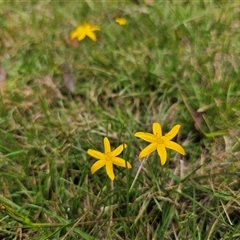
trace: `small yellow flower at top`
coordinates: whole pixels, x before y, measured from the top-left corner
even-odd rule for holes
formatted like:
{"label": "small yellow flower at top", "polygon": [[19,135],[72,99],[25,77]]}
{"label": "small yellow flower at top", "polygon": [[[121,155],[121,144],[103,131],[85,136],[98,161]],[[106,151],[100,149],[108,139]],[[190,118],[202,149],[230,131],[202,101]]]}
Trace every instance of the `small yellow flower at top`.
{"label": "small yellow flower at top", "polygon": [[127,20],[125,18],[121,17],[117,18],[115,18],[115,22],[119,24],[120,25],[126,25],[127,24]]}
{"label": "small yellow flower at top", "polygon": [[110,143],[107,137],[106,136],[103,140],[104,148],[104,153],[92,149],[88,149],[87,153],[91,156],[99,160],[93,164],[91,168],[91,173],[93,174],[97,171],[104,166],[106,166],[106,172],[110,179],[113,181],[115,177],[113,170],[113,164],[123,167],[128,168],[132,168],[131,164],[127,161],[121,158],[117,157],[127,146],[126,144],[122,144],[114,150],[112,152],[111,149]]}
{"label": "small yellow flower at top", "polygon": [[94,31],[98,31],[100,30],[100,26],[96,25],[92,25],[88,23],[85,22],[83,25],[80,25],[74,30],[70,33],[70,38],[73,39],[77,38],[79,42],[80,41],[83,40],[87,35],[91,40],[96,41],[96,33],[95,35]]}
{"label": "small yellow flower at top", "polygon": [[167,155],[166,148],[168,148],[174,150],[183,155],[185,155],[185,151],[182,146],[172,141],[171,141],[177,134],[178,133],[181,126],[179,125],[175,125],[168,133],[163,136],[162,134],[162,130],[160,124],[155,122],[152,127],[153,131],[153,134],[149,133],[141,132],[137,132],[133,135],[137,137],[138,137],[150,143],[150,144],[141,151],[138,158],[142,158],[148,155],[154,151],[157,150],[160,160],[161,165],[165,164],[167,159]]}

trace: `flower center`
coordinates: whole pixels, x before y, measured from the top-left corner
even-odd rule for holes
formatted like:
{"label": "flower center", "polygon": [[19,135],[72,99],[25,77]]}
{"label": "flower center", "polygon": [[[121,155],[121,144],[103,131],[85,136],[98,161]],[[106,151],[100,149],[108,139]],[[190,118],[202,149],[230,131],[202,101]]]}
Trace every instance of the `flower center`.
{"label": "flower center", "polygon": [[105,153],[106,159],[105,157],[106,161],[111,161],[112,157],[111,158],[111,153]]}
{"label": "flower center", "polygon": [[164,142],[163,138],[158,135],[160,134],[156,134],[155,137],[157,144],[164,144]]}

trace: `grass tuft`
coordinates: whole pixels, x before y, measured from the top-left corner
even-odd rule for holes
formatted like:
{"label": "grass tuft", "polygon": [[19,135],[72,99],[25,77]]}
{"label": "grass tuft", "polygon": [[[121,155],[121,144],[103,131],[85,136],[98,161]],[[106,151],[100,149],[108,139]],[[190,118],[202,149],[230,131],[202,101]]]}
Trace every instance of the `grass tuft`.
{"label": "grass tuft", "polygon": [[[167,1],[157,2],[147,0],[143,1],[116,1],[110,4],[105,1],[82,1],[78,3],[36,1],[23,3],[11,2],[0,3],[0,34],[0,172],[0,239],[63,239],[204,239],[239,239],[240,224],[239,213],[239,166],[240,148],[239,127],[240,123],[239,82],[239,3],[207,1],[193,2]],[[169,150],[167,164],[162,167],[156,152],[142,160],[138,159],[138,154],[147,145],[133,136],[136,131],[151,132],[152,122],[159,122],[165,135],[175,124],[181,124],[181,129],[174,141],[183,146],[187,154],[183,157]],[[89,170],[94,161],[86,153],[89,148],[102,151],[102,140],[106,135],[114,148],[125,142],[128,146],[121,156],[132,164],[132,169],[114,167],[115,179],[112,183],[103,169],[92,175]],[[71,31],[84,22],[100,26],[101,30],[96,32],[98,41],[94,42],[88,37],[79,42],[70,40],[69,35]],[[115,17],[124,17],[128,21],[125,26],[117,25]]]}

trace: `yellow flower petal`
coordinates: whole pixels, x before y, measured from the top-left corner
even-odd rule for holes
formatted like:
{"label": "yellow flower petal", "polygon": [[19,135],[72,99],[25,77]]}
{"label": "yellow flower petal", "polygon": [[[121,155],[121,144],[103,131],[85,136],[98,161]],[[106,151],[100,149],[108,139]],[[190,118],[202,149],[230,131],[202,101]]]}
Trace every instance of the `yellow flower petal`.
{"label": "yellow flower petal", "polygon": [[111,148],[110,143],[107,137],[104,137],[103,143],[104,145],[104,151],[105,155],[106,153],[110,153],[111,152]]}
{"label": "yellow flower petal", "polygon": [[152,127],[153,129],[153,134],[155,135],[159,135],[157,136],[162,137],[162,130],[160,124],[156,122],[154,122]]}
{"label": "yellow flower petal", "polygon": [[89,32],[91,31],[87,32],[86,34],[91,40],[96,41],[97,39],[96,38],[96,34],[93,32]]}
{"label": "yellow flower petal", "polygon": [[91,156],[97,159],[101,159],[105,158],[105,155],[102,153],[98,151],[92,149],[88,149],[87,153]]}
{"label": "yellow flower petal", "polygon": [[142,158],[148,155],[157,149],[157,142],[156,144],[155,142],[150,144],[142,150],[139,155],[139,158]]}
{"label": "yellow flower petal", "polygon": [[165,143],[165,147],[176,151],[181,154],[184,155],[186,154],[184,149],[183,148],[183,147],[176,143],[172,141],[169,141]]}
{"label": "yellow flower petal", "polygon": [[72,39],[77,38],[78,34],[78,31],[75,30],[70,33],[70,38]]}
{"label": "yellow flower petal", "polygon": [[111,161],[107,161],[106,164],[106,170],[107,174],[112,181],[113,181],[115,177],[113,171],[113,165]]}
{"label": "yellow flower petal", "polygon": [[84,39],[86,35],[82,33],[78,33],[77,37],[78,41],[80,41]]}
{"label": "yellow flower petal", "polygon": [[113,160],[113,164],[114,164],[121,167],[132,168],[131,164],[127,161],[126,161],[123,159],[118,157],[114,157]]}
{"label": "yellow flower petal", "polygon": [[154,135],[150,133],[141,132],[137,132],[133,135],[140,138],[146,141],[151,143],[151,142],[155,141],[155,139]]}
{"label": "yellow flower petal", "polygon": [[106,161],[104,160],[100,160],[96,162],[92,165],[91,169],[91,173],[93,174],[105,165]]}
{"label": "yellow flower petal", "polygon": [[126,144],[122,144],[114,150],[112,152],[112,156],[114,157],[120,155],[123,150],[124,149],[128,146]]}
{"label": "yellow flower petal", "polygon": [[173,139],[178,133],[180,129],[181,125],[175,125],[168,133],[164,135],[164,139],[169,140]]}
{"label": "yellow flower petal", "polygon": [[91,25],[90,27],[91,31],[96,31],[100,30],[100,26],[96,25]]}
{"label": "yellow flower petal", "polygon": [[166,162],[167,158],[167,154],[166,149],[164,145],[165,144],[158,144],[157,149],[158,154],[160,157],[160,161],[161,165],[164,165]]}
{"label": "yellow flower petal", "polygon": [[119,24],[120,25],[126,25],[127,21],[125,18],[122,18],[118,17],[120,18],[115,18],[115,22]]}

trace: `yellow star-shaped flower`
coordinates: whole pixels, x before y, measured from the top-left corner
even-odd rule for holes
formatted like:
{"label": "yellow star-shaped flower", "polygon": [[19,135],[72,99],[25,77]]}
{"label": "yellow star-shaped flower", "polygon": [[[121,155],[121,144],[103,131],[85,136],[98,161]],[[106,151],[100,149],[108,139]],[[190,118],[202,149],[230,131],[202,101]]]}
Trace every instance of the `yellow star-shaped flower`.
{"label": "yellow star-shaped flower", "polygon": [[100,30],[100,27],[97,25],[92,25],[88,23],[84,23],[83,25],[79,25],[75,30],[70,33],[70,38],[73,39],[77,38],[79,42],[80,41],[83,40],[87,35],[91,40],[95,41],[97,40],[94,31]]}
{"label": "yellow star-shaped flower", "polygon": [[183,155],[185,155],[185,150],[178,144],[172,141],[171,141],[177,134],[178,133],[181,126],[179,125],[175,125],[168,133],[163,136],[162,135],[162,130],[160,124],[155,122],[152,127],[153,131],[153,134],[149,133],[141,132],[137,132],[133,135],[137,137],[138,137],[150,143],[150,144],[141,151],[138,158],[142,158],[148,155],[154,151],[157,150],[160,160],[161,165],[165,165],[167,158],[167,153],[166,148],[168,148],[174,150]]}
{"label": "yellow star-shaped flower", "polygon": [[132,168],[131,164],[127,161],[124,160],[124,159],[117,157],[123,150],[123,149],[127,147],[127,145],[126,144],[122,144],[114,150],[112,152],[111,149],[110,143],[107,137],[106,136],[103,140],[104,148],[104,153],[92,149],[88,149],[87,153],[91,156],[99,160],[93,164],[91,168],[91,173],[93,174],[97,171],[104,166],[106,166],[106,172],[110,179],[113,181],[115,177],[113,170],[113,164],[117,165],[118,166],[129,168]]}

